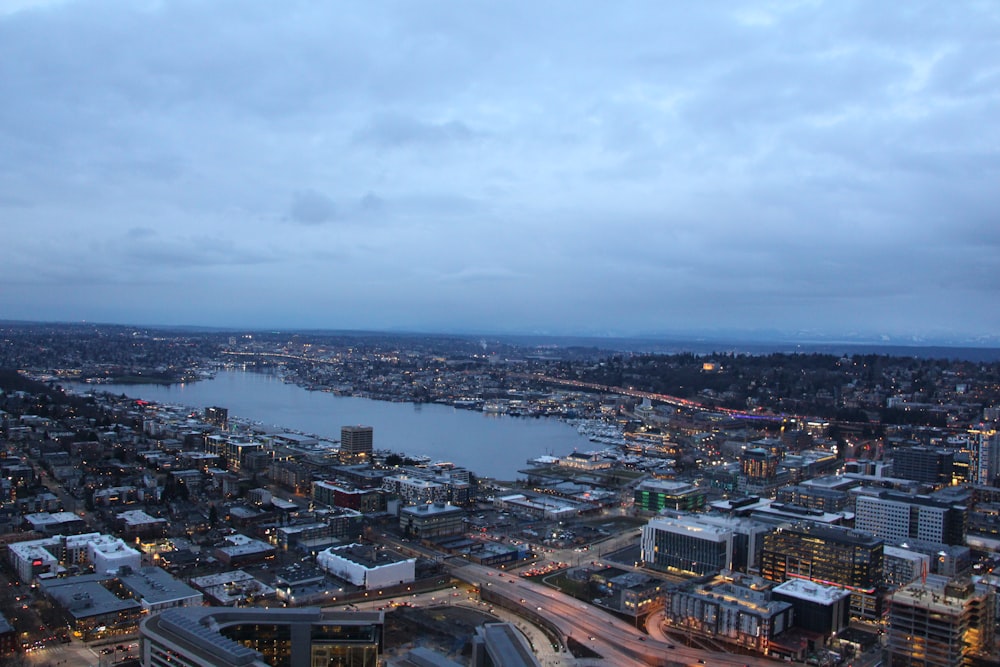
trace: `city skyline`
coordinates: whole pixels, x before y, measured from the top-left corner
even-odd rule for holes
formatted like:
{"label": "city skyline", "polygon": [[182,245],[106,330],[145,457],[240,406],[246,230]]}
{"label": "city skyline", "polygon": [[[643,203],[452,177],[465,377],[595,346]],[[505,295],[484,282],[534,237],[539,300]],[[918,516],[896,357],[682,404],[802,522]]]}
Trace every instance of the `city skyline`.
{"label": "city skyline", "polygon": [[776,331],[830,338],[996,342],[1000,326],[998,190],[997,8],[984,4],[745,3],[709,8],[670,3],[478,6],[379,2],[349,8],[303,3],[117,3],[65,0],[19,0],[0,10],[0,217],[6,221],[0,260],[0,319],[221,327],[543,333],[611,336]]}

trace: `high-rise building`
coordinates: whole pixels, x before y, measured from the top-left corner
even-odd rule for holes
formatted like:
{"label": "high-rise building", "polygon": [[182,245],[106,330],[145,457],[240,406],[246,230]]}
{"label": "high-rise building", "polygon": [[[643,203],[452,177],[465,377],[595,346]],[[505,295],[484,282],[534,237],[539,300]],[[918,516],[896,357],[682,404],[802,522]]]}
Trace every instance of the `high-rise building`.
{"label": "high-rise building", "polygon": [[857,497],[855,508],[855,528],[869,532],[892,543],[899,544],[911,538],[953,545],[964,544],[968,520],[967,508],[925,496],[883,491],[870,495],[864,494]]}
{"label": "high-rise building", "polygon": [[952,477],[952,471],[954,455],[952,451],[927,447],[907,447],[894,450],[892,459],[893,475],[898,478],[907,479],[938,486],[950,484]]}
{"label": "high-rise building", "polygon": [[875,619],[879,616],[883,569],[883,540],[865,532],[834,526],[803,522],[783,526],[764,536],[760,572],[765,579],[782,582],[792,578],[805,579],[815,582],[839,586],[851,591],[851,614],[858,618]]}
{"label": "high-rise building", "polygon": [[373,428],[369,426],[343,426],[341,430],[341,439],[340,458],[343,463],[362,463],[370,461],[373,451]]}
{"label": "high-rise building", "polygon": [[895,592],[891,597],[889,643],[890,667],[959,667],[970,664],[997,664],[995,654],[990,655],[995,624],[995,592],[987,585],[930,575]]}
{"label": "high-rise building", "polygon": [[228,408],[220,407],[212,406],[214,407],[206,407],[204,411],[205,421],[208,423],[224,429],[228,426]]}
{"label": "high-rise building", "polygon": [[994,486],[1000,474],[1000,432],[995,428],[995,424],[984,424],[970,432],[974,440],[973,446],[974,458],[974,483],[986,486]]}
{"label": "high-rise building", "polygon": [[291,667],[295,665],[350,665],[360,667],[377,667],[382,649],[383,612],[350,612],[321,610],[317,608],[284,609],[234,608],[223,607],[171,609],[145,619],[139,627],[143,667],[174,665],[181,667]]}

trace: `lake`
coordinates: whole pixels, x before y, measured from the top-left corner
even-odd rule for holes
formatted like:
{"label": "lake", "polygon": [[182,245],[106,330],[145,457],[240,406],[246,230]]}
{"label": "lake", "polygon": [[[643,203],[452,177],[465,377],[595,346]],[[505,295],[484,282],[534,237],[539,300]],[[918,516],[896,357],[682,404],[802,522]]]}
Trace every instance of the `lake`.
{"label": "lake", "polygon": [[214,379],[175,385],[75,385],[79,389],[94,389],[156,402],[182,405],[200,409],[211,406],[227,407],[230,417],[256,421],[266,425],[313,434],[322,438],[339,440],[341,426],[362,424],[374,427],[374,448],[430,457],[435,461],[450,461],[471,470],[479,476],[513,480],[517,477],[517,470],[525,468],[527,460],[545,454],[564,455],[576,450],[585,451],[598,448],[572,426],[554,418],[533,418],[486,414],[439,404],[419,404],[379,401],[306,390],[294,384],[286,384],[277,376],[246,371],[226,370],[217,373]]}

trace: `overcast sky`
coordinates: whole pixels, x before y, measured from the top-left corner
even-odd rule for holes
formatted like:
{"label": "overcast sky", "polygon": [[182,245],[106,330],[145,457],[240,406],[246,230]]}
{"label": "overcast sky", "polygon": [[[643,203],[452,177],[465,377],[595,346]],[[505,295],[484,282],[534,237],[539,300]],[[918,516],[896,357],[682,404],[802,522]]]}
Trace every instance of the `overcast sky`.
{"label": "overcast sky", "polygon": [[0,319],[260,327],[612,334],[768,329],[832,335],[1000,335],[1000,3],[984,2],[488,2],[96,1],[3,0],[0,11]]}

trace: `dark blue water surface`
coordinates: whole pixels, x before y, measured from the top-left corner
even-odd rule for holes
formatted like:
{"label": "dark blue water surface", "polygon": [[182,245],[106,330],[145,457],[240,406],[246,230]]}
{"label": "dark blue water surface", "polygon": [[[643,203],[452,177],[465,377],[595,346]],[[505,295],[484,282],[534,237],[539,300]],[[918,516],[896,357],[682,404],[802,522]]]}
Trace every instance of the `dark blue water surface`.
{"label": "dark blue water surface", "polygon": [[547,454],[564,455],[576,449],[583,451],[597,447],[572,426],[552,418],[532,418],[490,415],[443,405],[386,402],[311,391],[284,382],[276,376],[244,371],[220,371],[214,379],[179,385],[85,385],[89,388],[156,402],[176,404],[201,409],[210,406],[226,407],[231,417],[246,419],[339,441],[340,426],[358,424],[373,426],[375,448],[431,457],[435,461],[449,461],[468,468],[480,476],[514,480],[528,459]]}

